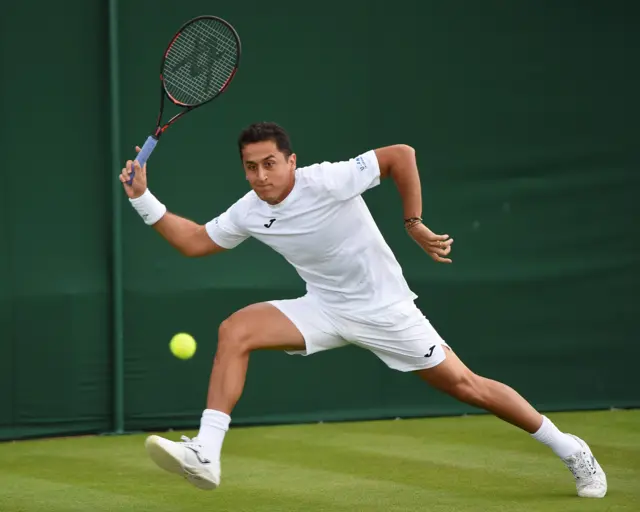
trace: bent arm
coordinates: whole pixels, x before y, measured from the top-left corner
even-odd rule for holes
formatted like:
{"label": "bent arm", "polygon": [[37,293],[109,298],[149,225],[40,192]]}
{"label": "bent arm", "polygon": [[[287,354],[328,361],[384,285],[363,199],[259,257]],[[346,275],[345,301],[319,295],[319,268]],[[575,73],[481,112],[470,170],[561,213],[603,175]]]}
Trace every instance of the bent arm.
{"label": "bent arm", "polygon": [[166,207],[147,189],[140,197],[130,199],[131,204],[144,220],[146,224],[151,226],[176,249],[182,254],[189,257],[201,257],[226,250],[214,242],[207,232],[206,227],[167,211]]}
{"label": "bent arm", "polygon": [[153,225],[153,228],[178,251],[185,256],[190,257],[201,257],[221,252],[227,250],[212,241],[204,226],[187,219],[179,216],[167,211],[160,220]]}
{"label": "bent arm", "polygon": [[376,155],[379,162],[380,178],[391,177],[395,183],[401,197],[403,206],[405,226],[409,234],[436,262],[452,263],[451,259],[445,257],[450,254],[453,241],[448,234],[442,235],[437,235],[421,222],[422,208],[421,187],[414,149],[406,145],[397,145],[376,149]]}
{"label": "bent arm", "polygon": [[422,199],[420,179],[415,154],[415,150],[410,146],[402,144],[379,148],[375,150],[379,165],[381,179],[389,177],[393,180],[395,184],[402,201],[404,215],[404,219],[416,218],[420,218],[422,214]]}

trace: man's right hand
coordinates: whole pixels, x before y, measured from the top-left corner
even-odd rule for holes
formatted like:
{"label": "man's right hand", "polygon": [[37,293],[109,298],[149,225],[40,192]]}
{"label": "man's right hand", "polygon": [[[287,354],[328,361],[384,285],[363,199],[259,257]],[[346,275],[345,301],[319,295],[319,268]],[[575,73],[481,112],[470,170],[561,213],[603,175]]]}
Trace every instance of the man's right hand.
{"label": "man's right hand", "polygon": [[[131,200],[141,196],[147,190],[146,164],[141,168],[137,160],[134,161],[128,160],[125,168],[123,168],[119,178],[127,195]],[[135,172],[135,175],[131,185],[127,183],[131,177],[132,167]],[[136,152],[140,152],[142,148],[136,146]]]}

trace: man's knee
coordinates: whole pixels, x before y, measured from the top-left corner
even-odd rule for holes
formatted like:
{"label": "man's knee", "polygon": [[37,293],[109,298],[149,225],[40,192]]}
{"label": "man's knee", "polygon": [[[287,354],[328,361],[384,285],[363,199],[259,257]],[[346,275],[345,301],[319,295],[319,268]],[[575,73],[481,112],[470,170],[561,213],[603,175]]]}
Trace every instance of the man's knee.
{"label": "man's knee", "polygon": [[458,358],[456,354],[447,347],[447,358],[438,365],[432,368],[418,372],[421,378],[437,389],[463,402],[475,405],[480,405],[484,402],[486,393],[484,383],[486,380],[474,373]]}
{"label": "man's knee", "polygon": [[450,369],[437,376],[429,375],[430,378],[425,379],[432,385],[441,391],[463,402],[471,404],[481,404],[483,400],[483,393],[482,378],[465,367],[463,368]]}
{"label": "man's knee", "polygon": [[241,314],[235,313],[226,319],[220,324],[218,332],[218,343],[217,354],[236,353],[246,353],[252,350],[252,340],[254,330],[249,323],[242,321]]}
{"label": "man's knee", "polygon": [[483,398],[482,379],[477,375],[469,371],[463,374],[451,384],[449,393],[457,399],[468,404],[479,405],[483,403]]}
{"label": "man's knee", "polygon": [[248,306],[234,313],[219,325],[217,356],[247,354],[252,351],[264,349],[293,350],[301,350],[305,348],[305,342],[303,336],[293,322],[278,309],[269,303],[256,303]]}

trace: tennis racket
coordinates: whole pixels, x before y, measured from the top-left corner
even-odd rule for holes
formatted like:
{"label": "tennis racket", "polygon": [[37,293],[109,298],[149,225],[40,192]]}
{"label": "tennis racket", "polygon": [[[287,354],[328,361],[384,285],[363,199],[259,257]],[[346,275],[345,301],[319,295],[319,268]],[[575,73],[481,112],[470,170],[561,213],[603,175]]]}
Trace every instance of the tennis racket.
{"label": "tennis racket", "polygon": [[[148,137],[136,158],[142,168],[149,158],[162,134],[168,127],[185,114],[211,101],[225,91],[231,82],[238,68],[241,54],[241,43],[238,35],[233,26],[221,18],[213,16],[200,16],[190,20],[179,29],[170,42],[162,58],[160,74],[161,87],[160,91],[161,99],[155,132]],[[165,123],[161,125],[165,102],[165,97],[183,110],[175,115]],[[128,184],[132,184],[135,173],[133,169]]]}

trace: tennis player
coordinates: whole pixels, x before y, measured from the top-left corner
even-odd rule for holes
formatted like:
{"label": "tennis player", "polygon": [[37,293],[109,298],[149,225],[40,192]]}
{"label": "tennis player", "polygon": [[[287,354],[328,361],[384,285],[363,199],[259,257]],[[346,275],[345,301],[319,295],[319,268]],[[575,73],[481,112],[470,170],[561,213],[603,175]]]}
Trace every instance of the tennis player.
{"label": "tennis player", "polygon": [[[260,349],[280,349],[292,354],[308,355],[351,344],[370,351],[392,370],[414,373],[430,385],[460,401],[485,410],[530,434],[532,438],[550,447],[574,475],[578,497],[604,497],[607,490],[606,476],[584,440],[559,430],[547,417],[540,414],[518,393],[506,385],[478,375],[465,366],[413,302],[415,298],[392,251],[383,238],[361,195],[387,178],[391,178],[401,198],[406,232],[435,262],[451,264],[452,237],[432,232],[422,221],[421,185],[414,150],[406,145],[394,145],[371,150],[342,162],[325,162],[298,168],[287,132],[274,123],[256,123],[243,130],[237,143],[250,191],[203,226],[171,213],[147,188],[146,166],[141,169],[137,161],[128,161],[119,178],[132,205],[144,221],[186,257],[201,257],[232,249],[252,236],[284,256],[306,283],[306,294],[300,298],[253,304],[230,315],[219,327],[218,344],[209,384],[207,402],[196,438],[175,442],[152,434],[145,443],[151,459],[162,469],[182,476],[200,489],[215,489],[221,482],[221,450],[233,409],[243,392],[250,352]],[[132,185],[127,185],[133,165],[136,172]]]}

